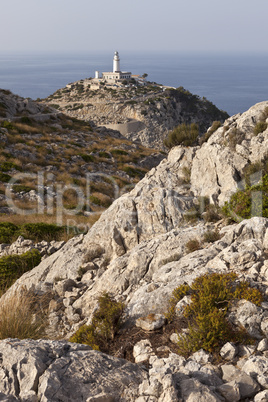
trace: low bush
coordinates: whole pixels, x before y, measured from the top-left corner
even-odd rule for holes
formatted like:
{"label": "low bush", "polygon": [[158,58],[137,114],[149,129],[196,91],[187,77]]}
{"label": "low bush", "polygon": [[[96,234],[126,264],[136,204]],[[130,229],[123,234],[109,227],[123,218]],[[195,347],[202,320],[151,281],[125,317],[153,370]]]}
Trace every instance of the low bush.
{"label": "low bush", "polygon": [[49,241],[56,240],[60,240],[61,237],[65,231],[65,229],[63,226],[59,226],[55,224],[51,224],[45,223],[39,222],[41,223],[29,223],[25,224],[20,227],[20,234],[26,238],[29,239],[33,240],[38,242],[44,240]]}
{"label": "low bush", "polygon": [[187,321],[188,330],[188,334],[179,334],[178,351],[182,355],[186,356],[202,348],[209,352],[218,351],[225,342],[245,342],[249,343],[253,341],[243,328],[235,329],[227,319],[227,310],[236,299],[245,299],[259,306],[263,300],[263,295],[258,289],[252,288],[248,282],[238,282],[238,276],[234,273],[222,274],[214,273],[212,274],[206,274],[195,279],[191,286],[186,285],[182,285],[175,289],[170,300],[170,318],[175,315],[175,307],[178,301],[187,294],[191,296],[191,303],[186,306],[184,310],[184,317]]}
{"label": "low bush", "polygon": [[28,186],[20,184],[16,184],[12,186],[12,188],[13,192],[17,193],[24,192],[28,192],[34,189],[33,187]]}
{"label": "low bush", "polygon": [[256,135],[256,136],[260,133],[261,133],[266,130],[268,125],[267,124],[265,121],[262,121],[258,122],[254,128],[254,135]]}
{"label": "low bush", "polygon": [[1,163],[0,166],[0,170],[3,172],[7,172],[13,169],[20,170],[22,169],[17,165],[11,162],[6,162],[8,161]]}
{"label": "low bush", "polygon": [[4,183],[8,183],[11,179],[11,176],[5,173],[0,172],[0,181]]}
{"label": "low bush", "polygon": [[19,230],[18,226],[12,223],[8,222],[0,222],[0,243],[10,243],[14,240],[15,240],[16,235],[15,235],[18,231]]}
{"label": "low bush", "polygon": [[93,316],[92,323],[91,325],[83,325],[70,339],[71,342],[82,343],[89,345],[96,350],[107,351],[109,342],[114,340],[116,334],[122,325],[123,322],[124,304],[115,300],[112,296],[105,292],[98,299],[98,307],[96,311]]}
{"label": "low bush", "polygon": [[111,155],[109,153],[102,151],[99,152],[99,157],[105,158],[109,158],[107,159],[111,158]]}
{"label": "low bush", "polygon": [[93,155],[89,154],[79,154],[86,163],[94,162],[95,158]]}
{"label": "low bush", "polygon": [[262,183],[250,187],[248,186],[243,190],[239,190],[231,196],[230,201],[225,203],[224,207],[222,209],[223,213],[234,221],[239,222],[244,219],[248,219],[254,216],[259,216],[268,217],[268,174],[265,174],[262,179]]}
{"label": "low bush", "polygon": [[112,155],[128,155],[128,152],[120,149],[113,149],[110,151]]}
{"label": "low bush", "polygon": [[123,166],[121,170],[128,174],[130,177],[134,177],[143,178],[146,172],[146,171],[141,169],[130,166]]}
{"label": "low bush", "polygon": [[175,146],[181,145],[186,146],[192,146],[196,145],[198,136],[199,134],[199,129],[197,124],[193,123],[190,125],[183,123],[170,132],[167,137],[164,141],[164,145],[169,149]]}
{"label": "low bush", "polygon": [[36,266],[41,262],[41,257],[40,252],[36,249],[34,249],[20,255],[14,255],[4,256],[0,258],[0,288],[3,290],[11,286],[13,282],[17,279],[24,273],[32,269]]}
{"label": "low bush", "polygon": [[221,127],[222,123],[219,121],[214,121],[211,126],[208,130],[200,139],[200,145],[201,145],[206,142],[207,142],[211,135],[220,127]]}

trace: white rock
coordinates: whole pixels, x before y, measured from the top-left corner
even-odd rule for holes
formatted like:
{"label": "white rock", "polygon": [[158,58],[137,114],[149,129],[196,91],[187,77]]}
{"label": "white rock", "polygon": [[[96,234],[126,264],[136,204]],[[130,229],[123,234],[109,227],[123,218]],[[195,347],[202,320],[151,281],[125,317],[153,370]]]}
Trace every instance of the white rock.
{"label": "white rock", "polygon": [[259,392],[254,398],[254,402],[267,402],[268,400],[268,391],[266,390]]}
{"label": "white rock", "polygon": [[268,350],[268,342],[267,338],[262,339],[258,344],[257,349],[257,350],[261,352]]}
{"label": "white rock", "polygon": [[221,357],[225,359],[226,360],[233,360],[237,353],[237,349],[233,342],[228,342],[221,348],[220,353]]}
{"label": "white rock", "polygon": [[220,392],[220,393],[225,399],[226,401],[231,402],[235,402],[239,401],[241,396],[240,395],[239,386],[236,381],[237,380],[234,380],[228,383],[224,384],[223,384],[216,389]]}
{"label": "white rock", "polygon": [[143,340],[142,340],[135,344],[133,348],[133,357],[135,358],[135,362],[138,363],[147,361],[153,354],[153,351],[152,346],[149,340],[147,339]]}
{"label": "white rock", "polygon": [[142,328],[142,329],[148,331],[152,331],[161,328],[165,323],[165,319],[164,315],[160,314],[151,314],[146,317],[138,318],[136,321],[136,326]]}

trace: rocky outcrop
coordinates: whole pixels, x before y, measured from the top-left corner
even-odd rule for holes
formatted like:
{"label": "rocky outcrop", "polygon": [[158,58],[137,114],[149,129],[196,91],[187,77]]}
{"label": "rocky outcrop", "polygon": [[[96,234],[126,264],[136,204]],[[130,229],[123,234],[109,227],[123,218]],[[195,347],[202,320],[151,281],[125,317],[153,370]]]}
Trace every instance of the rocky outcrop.
{"label": "rocky outcrop", "polygon": [[[251,285],[267,295],[268,269],[267,261],[268,239],[268,218],[256,217],[225,227],[223,221],[214,224],[201,221],[191,226],[184,221],[187,210],[196,203],[198,195],[209,196],[211,201],[221,204],[239,187],[244,168],[257,160],[256,152],[264,159],[267,151],[266,131],[255,134],[254,128],[268,106],[268,102],[263,102],[242,115],[233,116],[200,147],[190,148],[176,147],[169,154],[168,159],[163,161],[146,175],[131,192],[117,199],[86,234],[75,237],[62,246],[60,250],[49,256],[31,271],[24,274],[1,299],[2,304],[15,292],[26,288],[39,294],[50,294],[47,336],[68,337],[83,324],[91,322],[97,298],[105,290],[126,303],[126,324],[137,325],[149,333],[165,323],[164,314],[168,307],[168,301],[174,288],[185,283],[191,285],[195,278],[203,274],[215,272],[222,273],[235,272],[240,280],[248,280]],[[268,380],[267,371],[268,303],[264,302],[259,306],[242,299],[228,309],[228,320],[238,327],[243,327],[256,341],[256,345],[238,345],[227,342],[220,352],[222,363],[215,363],[210,355],[201,350],[187,359],[174,354],[164,345],[157,351],[146,335],[134,348],[135,362],[144,363],[150,368],[148,372],[134,365],[124,366],[123,361],[94,352],[79,346],[67,346],[66,352],[55,352],[59,345],[50,341],[39,341],[37,354],[34,340],[27,348],[29,357],[33,352],[33,362],[38,362],[40,375],[36,375],[31,388],[24,391],[36,393],[41,400],[63,399],[69,400],[63,385],[67,379],[66,392],[82,392],[80,400],[96,401],[125,400],[144,402],[151,401],[238,401],[242,400],[261,401],[267,397]],[[8,340],[0,342],[9,354],[11,363],[4,363],[3,378],[15,376],[14,384],[21,383],[26,374],[17,374],[28,361],[24,354],[16,360],[16,353],[29,342]],[[7,385],[1,392],[22,398],[25,387]],[[220,239],[212,243],[205,243],[206,230],[218,230]],[[187,244],[193,239],[199,240],[200,248],[190,253]],[[115,374],[114,384],[109,381],[115,366],[115,373],[122,370],[123,379]],[[176,315],[180,315],[184,304],[188,302],[185,298],[176,308]],[[96,376],[103,365],[103,372],[95,388]],[[176,343],[176,333],[171,337]]]}
{"label": "rocky outcrop", "polygon": [[134,141],[138,141],[148,147],[163,149],[163,141],[169,131],[181,123],[199,123],[200,133],[204,133],[214,120],[222,121],[228,117],[227,113],[220,110],[205,98],[202,99],[181,87],[177,89],[149,83],[142,87],[132,85],[131,87],[102,85],[98,90],[90,89],[91,80],[82,80],[69,85],[47,98],[46,102],[71,116],[90,121],[99,126],[105,126],[120,131],[122,135]]}
{"label": "rocky outcrop", "polygon": [[24,239],[24,236],[19,236],[16,241],[9,245],[4,243],[0,244],[0,257],[4,256],[17,254],[19,255],[33,249],[37,249],[40,253],[43,258],[45,258],[50,255],[59,250],[66,243],[63,241],[53,241],[49,242],[44,240],[38,243],[33,243],[35,242],[29,239]]}
{"label": "rocky outcrop", "polygon": [[240,187],[241,189],[246,184],[242,182],[243,171],[246,166],[252,163],[264,160],[267,156],[268,148],[268,141],[267,137],[268,129],[257,135],[253,134],[257,122],[267,119],[266,113],[267,113],[268,102],[263,102],[254,106],[241,115],[239,114],[227,119],[222,127],[220,127],[196,153],[192,163],[191,176],[191,189],[195,195],[210,197],[211,201],[217,202],[221,205],[228,200],[233,192]]}
{"label": "rocky outcrop", "polygon": [[39,401],[46,402],[55,402],[60,400],[69,401],[107,402],[120,401],[133,401],[138,395],[138,387],[147,376],[143,369],[122,359],[118,359],[92,350],[88,346],[59,341],[41,341],[8,339],[0,342],[1,366],[0,396],[1,400],[14,401],[35,402]]}
{"label": "rocky outcrop", "polygon": [[25,99],[17,95],[15,95],[8,90],[0,89],[0,118],[11,119],[11,118],[31,115],[35,117],[40,120],[46,120],[45,115],[52,114],[56,115],[55,109],[47,107],[40,103],[38,103],[30,99],[29,98]]}
{"label": "rocky outcrop", "polygon": [[[55,402],[61,400],[67,401],[110,402],[136,401],[143,402],[185,402],[206,401],[216,402],[225,401],[229,402],[246,400],[258,402],[267,400],[268,365],[267,348],[262,351],[251,351],[245,355],[242,350],[236,350],[235,356],[230,360],[224,360],[220,363],[213,362],[213,356],[202,349],[192,355],[187,359],[170,352],[168,357],[159,357],[154,353],[150,341],[145,339],[134,347],[135,364],[91,350],[88,346],[59,341],[34,340],[20,340],[8,339],[0,342],[1,364],[1,370],[0,397],[2,401],[43,402]],[[149,365],[149,370],[143,365],[146,361]],[[221,350],[229,349],[228,343]],[[265,341],[261,340],[259,345]]]}
{"label": "rocky outcrop", "polygon": [[[11,291],[24,286],[44,291],[48,289],[53,290],[55,299],[61,298],[56,312],[51,309],[53,328],[63,334],[75,329],[83,322],[89,318],[95,304],[97,295],[108,289],[115,295],[120,295],[127,301],[129,318],[134,319],[152,313],[163,313],[173,288],[184,282],[191,282],[196,276],[209,271],[218,271],[225,272],[232,268],[240,274],[246,270],[248,276],[260,281],[265,280],[266,220],[261,218],[254,218],[239,225],[221,229],[222,239],[213,244],[187,255],[185,246],[188,241],[195,238],[202,242],[204,232],[210,228],[202,222],[193,228],[185,224],[184,217],[199,195],[208,195],[213,200],[217,199],[223,202],[237,189],[244,165],[250,163],[250,159],[239,165],[236,160],[241,157],[236,150],[230,148],[225,142],[230,134],[231,127],[225,130],[226,139],[223,135],[223,128],[219,128],[201,148],[190,148],[176,147],[170,152],[167,160],[162,161],[158,167],[153,169],[136,186],[130,193],[124,195],[115,201],[90,230],[87,235],[74,238],[64,245],[61,250],[46,258],[40,265],[30,272],[23,275],[14,285]],[[242,115],[238,115],[226,122],[224,126],[234,124],[245,129],[244,138],[238,149],[247,145],[253,156],[255,144],[262,144],[265,149],[265,132],[254,136],[252,131],[254,124],[250,126],[248,122],[254,114],[256,122],[267,106],[268,102],[263,102]],[[71,299],[63,302],[64,294],[59,294],[55,285],[59,281],[71,280],[79,283],[73,285],[75,292]],[[215,174],[214,165],[222,170],[221,182],[214,181],[214,188],[210,186]],[[185,173],[192,170],[190,183],[186,183]],[[205,161],[209,156],[214,163],[206,166]],[[197,176],[197,165],[201,173]],[[227,152],[229,159],[223,159]]]}

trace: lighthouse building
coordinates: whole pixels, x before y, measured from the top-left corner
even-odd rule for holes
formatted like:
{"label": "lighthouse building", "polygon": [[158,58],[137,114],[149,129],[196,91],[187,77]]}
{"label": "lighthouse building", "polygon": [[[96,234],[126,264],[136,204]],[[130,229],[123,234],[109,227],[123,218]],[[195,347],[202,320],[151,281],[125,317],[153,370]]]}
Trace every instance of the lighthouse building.
{"label": "lighthouse building", "polygon": [[[103,72],[102,75],[101,79],[106,81],[109,83],[115,83],[123,80],[127,80],[131,79],[133,73],[129,72],[122,72],[120,69],[120,62],[119,53],[116,51],[114,55],[113,62],[113,71],[111,72]],[[100,78],[98,73],[100,72],[96,71],[95,76],[95,78]]]}

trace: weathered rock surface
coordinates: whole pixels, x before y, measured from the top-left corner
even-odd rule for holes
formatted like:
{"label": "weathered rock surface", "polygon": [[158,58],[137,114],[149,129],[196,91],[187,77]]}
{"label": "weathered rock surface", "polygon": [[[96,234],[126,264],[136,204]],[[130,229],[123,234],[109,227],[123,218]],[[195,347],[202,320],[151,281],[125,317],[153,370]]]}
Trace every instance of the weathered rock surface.
{"label": "weathered rock surface", "polygon": [[1,368],[0,392],[13,396],[14,400],[52,402],[61,400],[68,401],[133,401],[138,394],[138,387],[147,376],[141,368],[122,359],[118,359],[92,350],[87,346],[58,341],[40,341],[8,339],[0,342]]}
{"label": "weathered rock surface", "polygon": [[[201,221],[193,226],[186,225],[183,219],[188,208],[192,206],[198,195],[208,195],[213,200],[222,203],[237,189],[244,166],[253,161],[256,150],[262,148],[262,156],[267,148],[265,132],[253,137],[254,117],[257,121],[268,105],[265,101],[242,115],[235,116],[227,123],[244,130],[245,139],[233,149],[224,143],[227,130],[218,129],[203,146],[190,149],[179,147],[172,149],[168,158],[155,168],[129,193],[116,200],[87,234],[73,238],[31,271],[24,274],[3,297],[2,301],[7,300],[12,293],[24,288],[50,295],[48,334],[67,338],[84,323],[90,323],[97,297],[104,291],[108,291],[125,302],[127,323],[133,324],[142,317],[155,317],[166,312],[169,299],[174,288],[185,283],[191,284],[196,277],[206,273],[217,272],[221,273],[236,272],[240,280],[247,280],[267,296],[268,270],[267,258],[268,242],[268,218],[256,217],[228,226],[207,224]],[[187,359],[172,353],[167,357],[158,357],[148,339],[144,339],[134,347],[136,362],[147,362],[150,371],[145,371],[140,367],[90,350],[83,346],[72,345],[66,350],[58,345],[70,345],[49,341],[26,341],[8,340],[0,342],[3,356],[2,393],[15,398],[38,398],[43,401],[64,400],[68,401],[70,392],[78,392],[80,400],[96,401],[123,400],[144,402],[153,401],[216,401],[265,400],[268,381],[267,337],[268,333],[268,303],[257,306],[246,300],[241,300],[228,311],[228,319],[235,325],[244,327],[248,333],[256,339],[256,345],[241,345],[225,344],[222,350],[223,364],[214,364],[209,354],[201,350]],[[215,227],[219,229],[220,239],[212,243],[204,243],[204,232]],[[188,253],[187,242],[194,238],[203,243],[199,250]],[[214,176],[217,163],[222,173],[221,182]],[[190,183],[185,184],[185,171],[192,168]],[[33,368],[33,376],[27,375],[28,360]],[[209,155],[213,163],[208,165],[202,155]],[[249,151],[246,158],[242,155],[246,146]],[[97,383],[96,376],[104,367]],[[200,169],[200,177],[196,174],[198,165]],[[209,186],[212,180],[216,186]]]}

